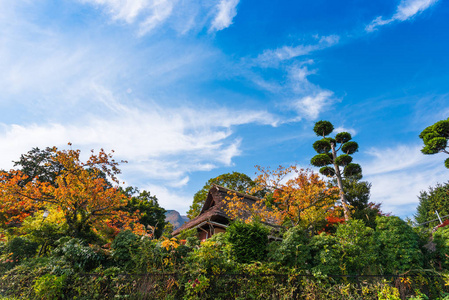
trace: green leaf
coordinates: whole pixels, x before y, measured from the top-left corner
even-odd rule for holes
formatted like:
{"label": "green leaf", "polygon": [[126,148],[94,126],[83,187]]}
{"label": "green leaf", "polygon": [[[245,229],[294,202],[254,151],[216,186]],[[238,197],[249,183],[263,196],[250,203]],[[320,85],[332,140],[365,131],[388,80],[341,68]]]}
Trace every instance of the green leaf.
{"label": "green leaf", "polygon": [[319,172],[323,175],[330,177],[334,176],[335,175],[335,171],[334,168],[327,166],[320,168]]}
{"label": "green leaf", "polygon": [[353,176],[359,174],[363,173],[362,172],[361,166],[359,164],[349,163],[345,168],[343,172],[345,177]]}
{"label": "green leaf", "polygon": [[344,154],[341,155],[337,157],[335,162],[340,166],[346,166],[351,163],[353,159],[350,155]]}
{"label": "green leaf", "polygon": [[339,143],[345,143],[351,140],[352,138],[350,133],[346,132],[340,132],[335,136],[335,140]]}
{"label": "green leaf", "polygon": [[449,138],[449,121],[447,120],[443,120],[438,122],[433,125],[433,131],[439,135],[445,138]]}
{"label": "green leaf", "polygon": [[311,163],[313,166],[320,167],[328,165],[332,163],[332,159],[326,154],[318,154],[311,159]]}
{"label": "green leaf", "polygon": [[350,141],[344,144],[343,145],[341,149],[342,151],[343,152],[347,154],[352,154],[358,151],[358,145],[357,143],[353,141]]}
{"label": "green leaf", "polygon": [[323,137],[328,135],[332,132],[334,128],[332,124],[328,121],[319,121],[315,124],[314,129],[313,129],[317,136],[323,136]]}
{"label": "green leaf", "polygon": [[315,142],[314,141],[313,147],[315,150],[316,151],[321,154],[321,153],[325,153],[330,151],[331,150],[331,146],[330,142],[326,139],[321,139],[323,140],[319,140]]}

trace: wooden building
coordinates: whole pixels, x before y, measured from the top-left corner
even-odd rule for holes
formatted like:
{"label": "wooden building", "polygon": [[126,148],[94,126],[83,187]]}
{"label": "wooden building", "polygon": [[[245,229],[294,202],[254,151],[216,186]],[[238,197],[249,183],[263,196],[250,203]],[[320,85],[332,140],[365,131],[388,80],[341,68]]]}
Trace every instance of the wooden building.
{"label": "wooden building", "polygon": [[229,192],[238,196],[244,201],[251,205],[260,199],[256,197],[234,191],[217,185],[213,185],[208,194],[207,198],[199,215],[195,218],[184,224],[172,233],[173,236],[177,236],[181,231],[195,228],[198,232],[198,236],[200,240],[204,240],[217,233],[225,232],[230,220],[225,212],[226,202],[226,197],[230,197]]}

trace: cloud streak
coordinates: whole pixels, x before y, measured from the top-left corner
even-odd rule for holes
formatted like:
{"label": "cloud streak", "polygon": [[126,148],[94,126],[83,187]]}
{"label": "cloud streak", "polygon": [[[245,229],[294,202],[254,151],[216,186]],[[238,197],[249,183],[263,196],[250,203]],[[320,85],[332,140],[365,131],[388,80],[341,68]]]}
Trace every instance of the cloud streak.
{"label": "cloud streak", "polygon": [[233,19],[237,14],[237,6],[240,0],[220,0],[216,7],[217,13],[211,24],[210,31],[219,31],[224,29],[228,27],[232,24]]}
{"label": "cloud streak", "polygon": [[381,15],[375,19],[368,25],[367,25],[365,29],[367,32],[371,32],[375,30],[379,27],[398,21],[400,22],[408,20],[412,18],[416,15],[426,10],[439,1],[440,0],[402,0],[397,8],[396,12],[390,19],[384,19]]}

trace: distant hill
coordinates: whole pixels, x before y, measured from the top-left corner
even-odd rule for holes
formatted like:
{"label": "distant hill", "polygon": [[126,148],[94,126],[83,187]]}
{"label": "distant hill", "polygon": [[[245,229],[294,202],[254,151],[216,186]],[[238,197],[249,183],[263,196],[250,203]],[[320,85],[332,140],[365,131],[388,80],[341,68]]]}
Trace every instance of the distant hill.
{"label": "distant hill", "polygon": [[180,213],[175,210],[167,210],[165,214],[166,218],[166,221],[171,223],[172,224],[174,228],[173,229],[175,230],[181,226],[186,222],[189,221],[188,217],[186,216],[181,216]]}

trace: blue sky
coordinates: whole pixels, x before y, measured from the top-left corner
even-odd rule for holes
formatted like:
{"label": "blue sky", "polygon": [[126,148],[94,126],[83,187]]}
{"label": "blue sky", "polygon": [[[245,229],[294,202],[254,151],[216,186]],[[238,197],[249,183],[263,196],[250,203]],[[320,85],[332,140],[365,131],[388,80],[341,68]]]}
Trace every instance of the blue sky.
{"label": "blue sky", "polygon": [[256,165],[276,167],[296,164],[307,168],[314,153],[311,145],[316,139],[312,130],[315,121],[330,120],[339,131],[350,131],[361,147],[354,160],[362,165],[365,180],[372,182],[372,201],[383,203],[383,210],[404,217],[414,215],[419,192],[448,179],[448,171],[443,167],[444,155],[425,156],[420,153],[421,143],[418,136],[423,128],[449,116],[449,5],[443,0],[314,1],[180,0],[74,0],[58,1],[0,0],[0,154],[0,168],[8,169],[19,156],[34,147],[57,146],[64,149],[69,141],[87,155],[90,149],[114,149],[117,158],[127,160],[128,164],[122,166],[122,178],[126,183],[154,193],[164,208],[186,212],[194,195],[208,179],[223,173],[238,171],[254,177]]}

